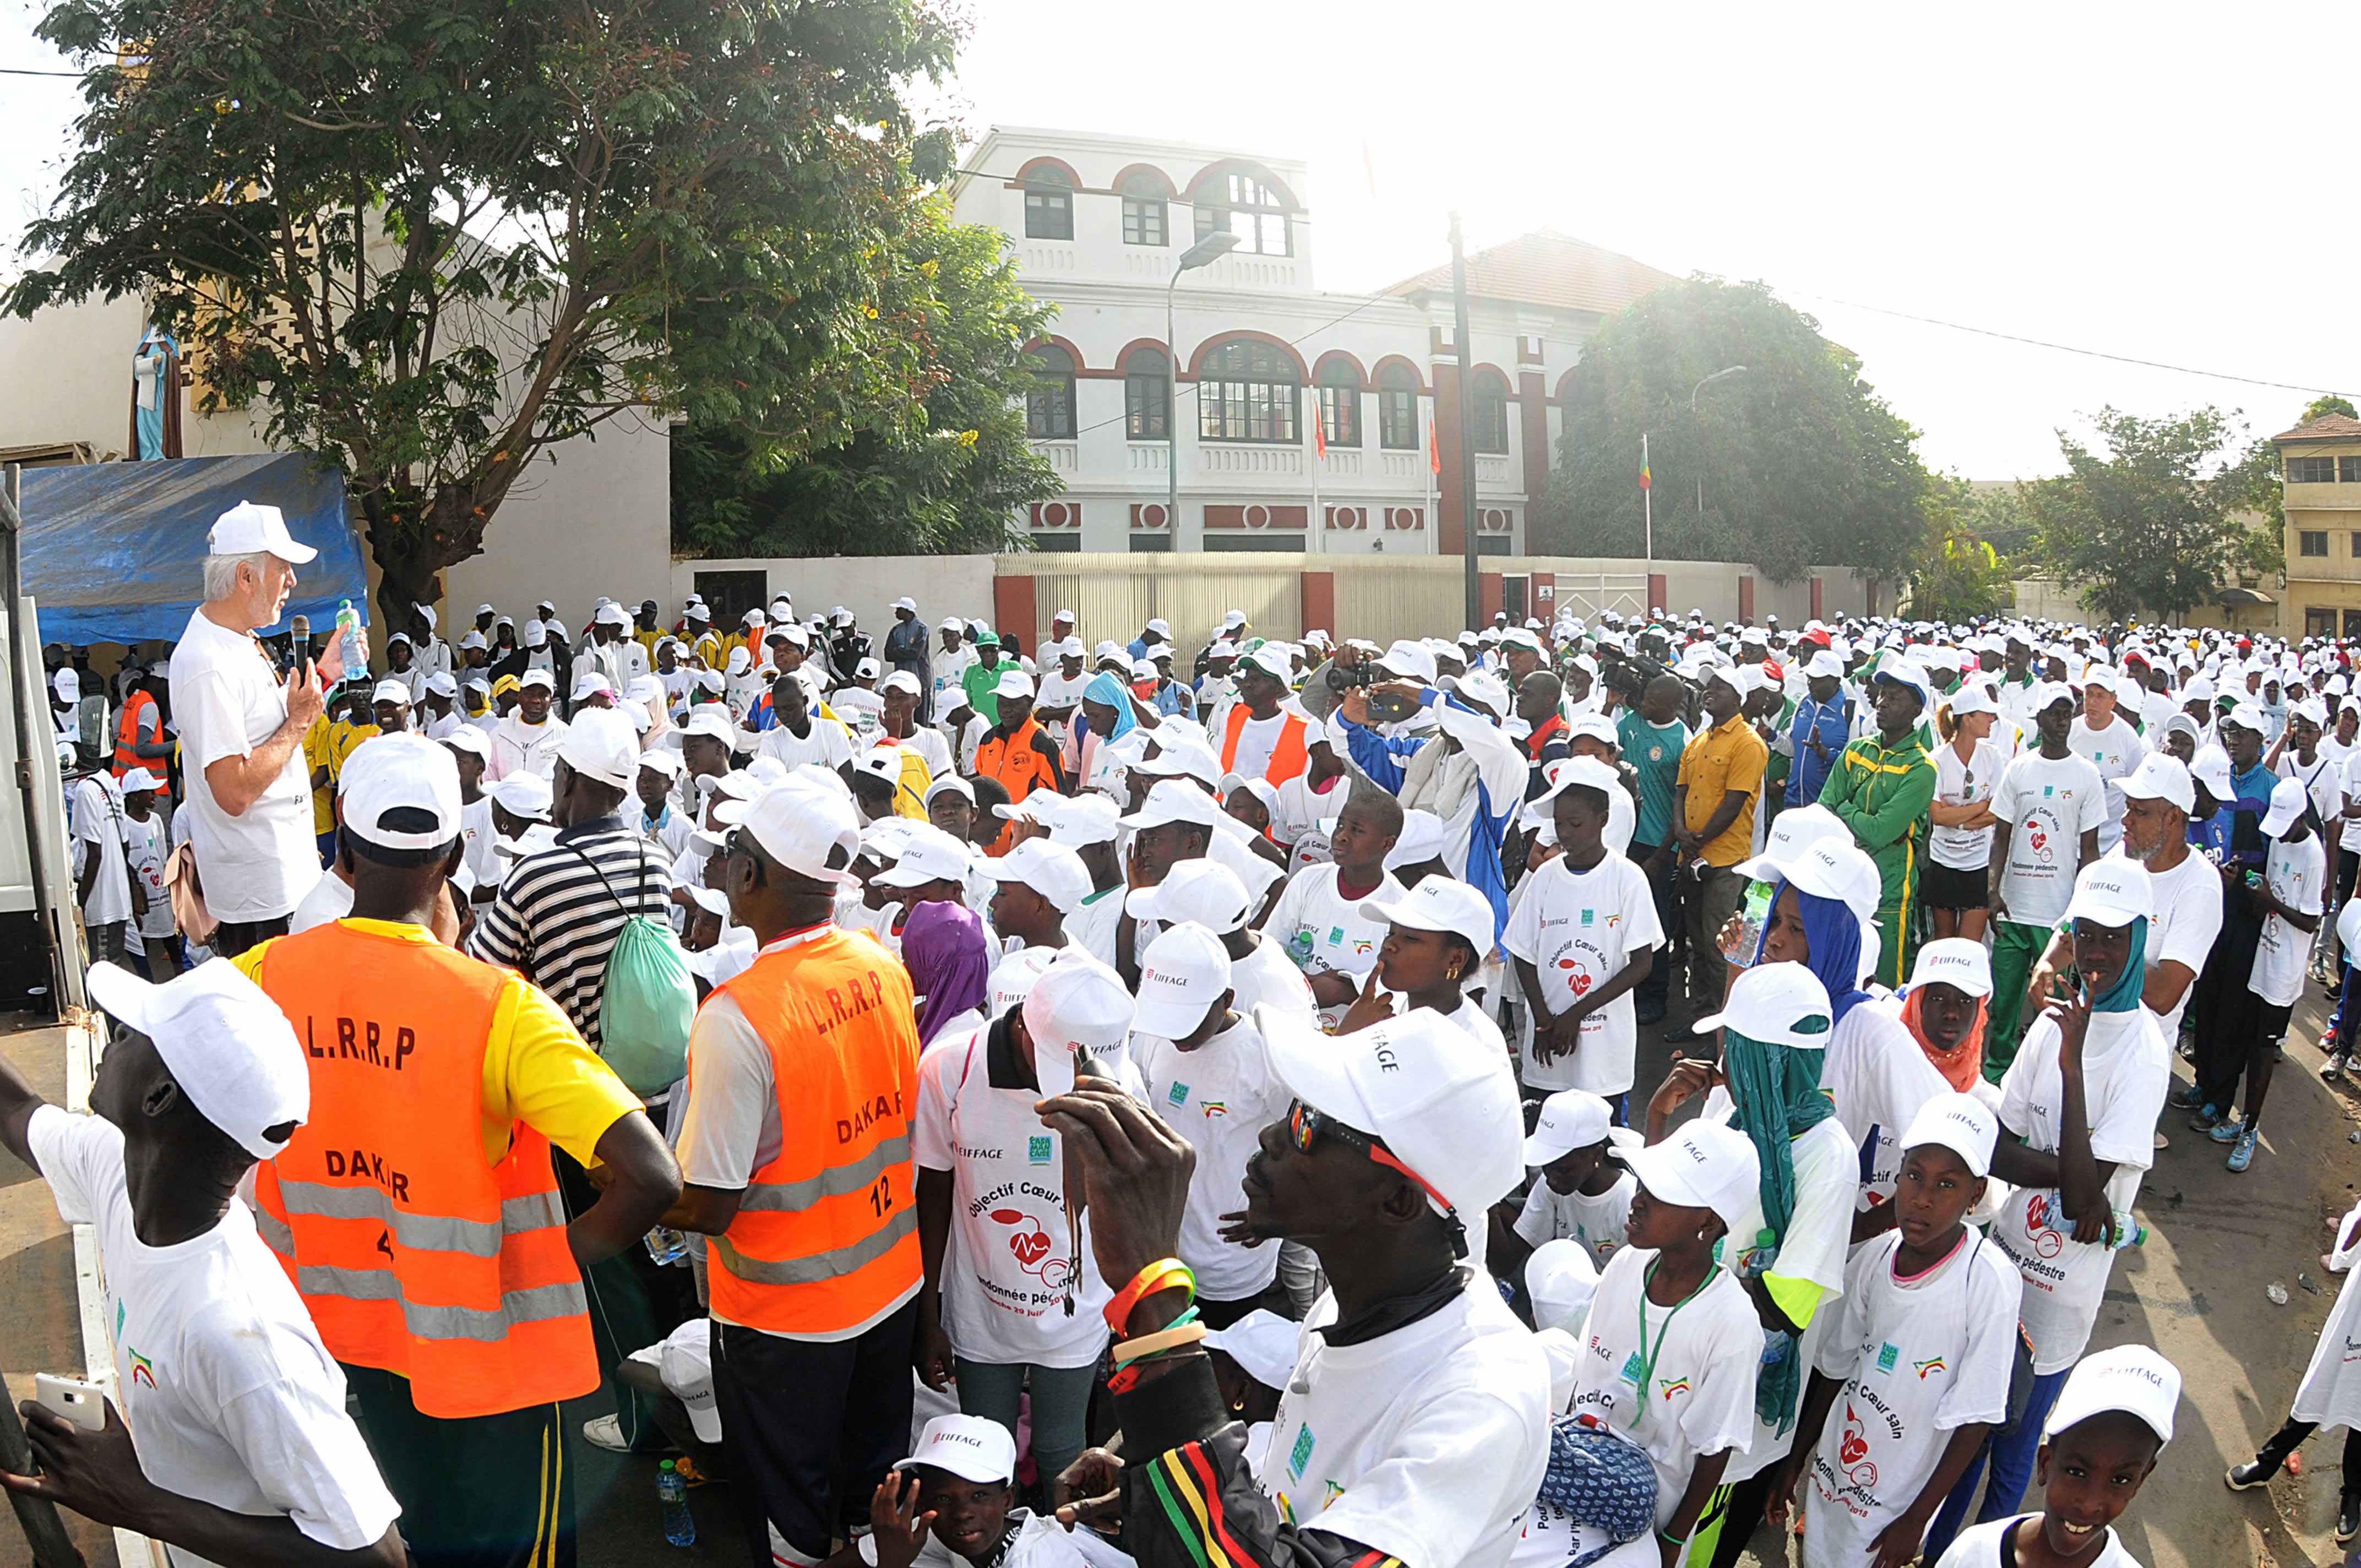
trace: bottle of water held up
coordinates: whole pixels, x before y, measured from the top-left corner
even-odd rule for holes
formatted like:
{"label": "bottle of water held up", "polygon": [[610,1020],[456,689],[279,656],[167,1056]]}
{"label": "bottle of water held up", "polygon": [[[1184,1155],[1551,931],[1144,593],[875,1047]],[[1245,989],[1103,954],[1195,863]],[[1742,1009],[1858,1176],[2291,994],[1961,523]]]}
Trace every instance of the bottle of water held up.
{"label": "bottle of water held up", "polygon": [[676,1547],[692,1546],[696,1540],[696,1528],[693,1515],[686,1500],[686,1484],[677,1471],[675,1461],[667,1459],[660,1464],[657,1480],[664,1535],[668,1542]]}
{"label": "bottle of water held up", "polygon": [[659,1226],[651,1230],[644,1238],[644,1243],[653,1262],[660,1266],[679,1263],[686,1257],[688,1250],[686,1236],[681,1231]]}
{"label": "bottle of water held up", "polygon": [[1750,883],[1738,914],[1738,925],[1735,934],[1721,944],[1720,951],[1730,962],[1743,967],[1752,966],[1771,906],[1773,883],[1756,881]]}
{"label": "bottle of water held up", "polygon": [[366,673],[358,634],[358,617],[349,598],[342,600],[335,619],[344,666],[347,678]]}

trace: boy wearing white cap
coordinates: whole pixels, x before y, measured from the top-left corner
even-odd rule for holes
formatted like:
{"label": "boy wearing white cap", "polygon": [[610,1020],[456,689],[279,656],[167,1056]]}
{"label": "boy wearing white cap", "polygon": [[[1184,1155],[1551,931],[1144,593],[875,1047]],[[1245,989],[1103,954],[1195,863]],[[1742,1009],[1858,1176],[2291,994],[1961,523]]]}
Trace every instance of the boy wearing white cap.
{"label": "boy wearing white cap", "polygon": [[1334,819],[1327,861],[1300,866],[1291,873],[1263,928],[1304,974],[1326,1027],[1339,1025],[1366,977],[1376,968],[1387,924],[1362,915],[1369,902],[1391,903],[1409,892],[1386,868],[1386,857],[1395,847],[1404,821],[1399,798],[1370,785],[1356,787]]}
{"label": "boy wearing white cap", "polygon": [[93,958],[120,962],[126,954],[126,931],[133,913],[133,894],[126,854],[126,836],[122,789],[111,774],[102,770],[86,774],[73,785],[71,820],[76,902]]}
{"label": "boy wearing white cap", "polygon": [[1774,1475],[1770,1518],[1779,1524],[1800,1475],[1806,1477],[1809,1521],[1802,1555],[1807,1568],[1853,1568],[1866,1562],[1909,1562],[1935,1515],[1988,1433],[2005,1416],[2022,1285],[2013,1263],[1963,1223],[1983,1195],[2000,1128],[1993,1112],[1971,1095],[1947,1091],[1926,1103],[1899,1139],[1904,1154],[1894,1199],[1895,1229],[1860,1248],[1849,1262],[1840,1320],[1822,1347],[1799,1422],[1796,1450]]}
{"label": "boy wearing white cap", "polygon": [[9,1063],[0,1059],[0,1145],[47,1179],[63,1220],[97,1226],[104,1261],[104,1319],[120,1378],[103,1437],[42,1408],[27,1423],[42,1477],[0,1475],[9,1491],[47,1497],[98,1520],[164,1540],[178,1568],[258,1564],[284,1568],[404,1564],[397,1507],[346,1408],[346,1380],[236,1190],[252,1166],[281,1149],[310,1112],[304,1050],[277,1006],[227,961],[216,961],[158,987],[109,962],[91,968],[91,998],[119,1023],[93,1080],[88,1117],[43,1103]]}
{"label": "boy wearing white cap", "polygon": [[2091,762],[2101,778],[2105,793],[2105,815],[2098,829],[2101,853],[2111,853],[2122,840],[2124,807],[2123,781],[2136,772],[2147,754],[2148,747],[2129,719],[2117,713],[2117,673],[2105,664],[2094,664],[2083,674],[2082,715],[2073,721],[2068,743],[2074,754]]}
{"label": "boy wearing white cap", "polygon": [[184,966],[184,954],[163,872],[170,851],[169,828],[155,806],[161,784],[156,775],[144,766],[134,766],[122,775],[125,855],[132,887],[136,927],[140,940],[143,965],[150,981],[159,984],[178,975]]}
{"label": "boy wearing white cap", "polygon": [[1488,1261],[1500,1277],[1512,1277],[1525,1252],[1567,1238],[1585,1248],[1600,1269],[1621,1245],[1635,1183],[1627,1167],[1610,1157],[1610,1146],[1639,1146],[1639,1134],[1613,1127],[1611,1108],[1601,1096],[1576,1088],[1554,1092],[1541,1103],[1533,1131],[1525,1138],[1523,1159],[1528,1169],[1539,1171],[1521,1209],[1511,1213],[1505,1203],[1494,1211],[1497,1225]]}
{"label": "boy wearing white cap", "polygon": [[520,679],[517,707],[491,725],[492,761],[489,774],[495,782],[519,772],[533,772],[547,779],[554,774],[557,746],[569,726],[551,710],[555,696],[555,678],[547,669],[528,669]]}
{"label": "boy wearing white cap", "polygon": [[1547,1360],[1482,1270],[1463,1266],[1466,1233],[1518,1179],[1518,1098],[1507,1061],[1423,1009],[1334,1038],[1268,1011],[1261,1020],[1276,1072],[1295,1098],[1286,1119],[1265,1128],[1245,1184],[1246,1212],[1234,1234],[1304,1240],[1318,1254],[1334,1288],[1312,1311],[1260,1471],[1245,1464],[1246,1429],[1229,1420],[1198,1343],[1206,1332],[1199,1321],[1172,1326],[1188,1304],[1187,1276],[1171,1268],[1187,1206],[1189,1146],[1162,1119],[1101,1080],[1089,1080],[1043,1106],[1093,1192],[1093,1247],[1121,1318],[1115,1390],[1126,1458],[1089,1453],[1065,1477],[1078,1502],[1060,1518],[1098,1519],[1116,1508],[1117,1464],[1133,1468],[1125,1541],[1147,1568],[1176,1568],[1215,1552],[1334,1565],[1389,1557],[1424,1568],[1497,1568],[1508,1560],[1548,1458]]}
{"label": "boy wearing white cap", "polygon": [[2130,1344],[2092,1354],[2073,1368],[2043,1428],[2037,1476],[2045,1490],[2041,1513],[1982,1523],[1960,1535],[1939,1557],[1934,1568],[1983,1568],[1995,1563],[2071,1565],[2075,1568],[2139,1568],[2110,1527],[2136,1497],[2171,1437],[2181,1387],[2180,1372],[2151,1346]]}
{"label": "boy wearing white cap", "polygon": [[2094,767],[2070,749],[2073,698],[2065,686],[2045,684],[2033,691],[2030,716],[2039,744],[2020,752],[2011,762],[1991,804],[1996,822],[1991,857],[1993,995],[1985,1051],[1985,1076],[1997,1083],[2017,1052],[2027,977],[2070,899],[2078,870],[2097,859],[2098,834],[2106,815],[2105,788]]}
{"label": "boy wearing white cap", "polygon": [[2247,1170],[2257,1148],[2261,1113],[2294,1003],[2301,998],[2312,940],[2322,920],[2328,865],[2303,784],[2297,778],[2280,778],[2276,784],[2261,828],[2268,842],[2263,872],[2228,893],[2262,912],[2261,930],[2247,980],[2257,1003],[2252,1009],[2252,1032],[2244,1061],[2245,1100],[2243,1119],[2233,1123],[2226,1114],[2227,1096],[2236,1082],[2235,1057],[2224,1052],[2228,1072],[2209,1083],[2209,1095],[2221,1094],[2226,1112],[2209,1132],[2213,1143],[2230,1146],[2226,1167],[2235,1174]]}
{"label": "boy wearing white cap", "polygon": [[[1015,1503],[1016,1442],[1011,1434],[994,1423],[969,1413],[937,1416],[926,1423],[912,1454],[902,1460],[877,1488],[870,1507],[871,1531],[828,1560],[827,1568],[996,1568],[1007,1559],[1021,1531],[1055,1530]],[[1053,1538],[1093,1568],[1110,1568],[1129,1561],[1083,1530],[1070,1537],[1060,1530]]]}

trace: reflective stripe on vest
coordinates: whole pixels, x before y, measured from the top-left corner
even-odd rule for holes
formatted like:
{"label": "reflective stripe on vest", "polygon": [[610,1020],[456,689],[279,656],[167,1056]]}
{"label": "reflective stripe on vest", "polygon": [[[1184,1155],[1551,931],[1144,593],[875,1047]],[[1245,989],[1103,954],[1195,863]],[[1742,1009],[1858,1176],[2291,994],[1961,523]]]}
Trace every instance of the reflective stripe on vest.
{"label": "reflective stripe on vest", "polygon": [[485,1055],[493,1026],[521,980],[442,946],[338,922],[271,943],[255,978],[287,1014],[304,1050],[312,1090],[311,1115],[282,1153],[256,1169],[257,1230],[279,1255],[336,1359],[403,1376],[421,1413],[444,1420],[497,1414],[581,1396],[599,1384],[586,1290],[570,1250],[548,1142],[522,1121],[510,1125],[505,1153],[488,1159],[483,1125]]}
{"label": "reflective stripe on vest", "polygon": [[771,1053],[782,1144],[776,1156],[753,1172],[727,1233],[709,1242],[711,1310],[725,1321],[780,1334],[833,1334],[856,1330],[896,1307],[917,1288],[922,1271],[917,1232],[909,1126],[916,1112],[917,1048],[911,987],[906,971],[875,943],[833,929],[763,955],[722,987]]}

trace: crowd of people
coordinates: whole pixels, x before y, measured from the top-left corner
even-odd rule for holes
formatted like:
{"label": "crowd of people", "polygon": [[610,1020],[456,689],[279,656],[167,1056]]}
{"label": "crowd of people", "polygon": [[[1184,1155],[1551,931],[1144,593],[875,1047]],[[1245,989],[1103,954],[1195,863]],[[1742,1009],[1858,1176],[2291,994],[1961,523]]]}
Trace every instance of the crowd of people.
{"label": "crowd of people", "polygon": [[[571,1442],[670,1455],[667,1485],[726,1484],[755,1564],[1340,1568],[1730,1568],[1766,1520],[1812,1565],[2128,1564],[2113,1529],[2172,1436],[2181,1374],[2150,1346],[2089,1347],[2145,1175],[2169,1146],[2248,1170],[2295,1003],[2347,973],[2361,696],[2343,650],[2202,630],[1855,619],[1714,626],[1701,612],[1526,620],[1422,640],[1267,639],[1235,610],[1201,637],[1054,621],[1040,642],[901,600],[874,646],[851,612],[598,602],[578,639],[545,601],[522,624],[486,603],[453,645],[423,606],[377,661],[362,638],[298,645],[277,629],[308,549],[267,506],[223,516],[186,635],[101,677],[82,650],[51,653],[93,999],[115,1021],[87,1118],[43,1105],[0,1063],[0,1135],[103,1239],[120,1409],[99,1431],[33,1411],[42,1477],[5,1482],[171,1542],[181,1563],[554,1564],[574,1561]],[[2261,1486],[2315,1428],[2361,1422],[2345,1291],[2282,1427],[2227,1485]],[[2361,1443],[2347,1443],[2337,1540],[2361,1538]],[[1639,1080],[1642,1031],[1683,1043],[1660,1082]],[[559,1404],[602,1391],[612,1409],[569,1431]],[[2337,1077],[2361,1032],[2345,1008],[2326,1041]]]}

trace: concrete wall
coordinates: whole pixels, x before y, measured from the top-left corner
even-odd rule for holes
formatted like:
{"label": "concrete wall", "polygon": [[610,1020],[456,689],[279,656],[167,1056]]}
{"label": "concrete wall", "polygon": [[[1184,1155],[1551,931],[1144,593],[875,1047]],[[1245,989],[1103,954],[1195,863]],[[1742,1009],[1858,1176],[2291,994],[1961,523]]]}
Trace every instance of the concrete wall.
{"label": "concrete wall", "polygon": [[[862,628],[877,641],[893,624],[892,601],[906,595],[917,600],[920,616],[933,625],[954,614],[964,619],[993,620],[995,556],[954,555],[931,557],[873,556],[774,558],[677,558],[669,565],[670,597],[663,604],[667,623],[675,616],[700,573],[761,572],[765,579],[764,598],[784,592],[791,597],[800,616],[823,613],[840,603],[854,611]],[[654,579],[638,578],[629,591],[609,590],[636,603]]]}

